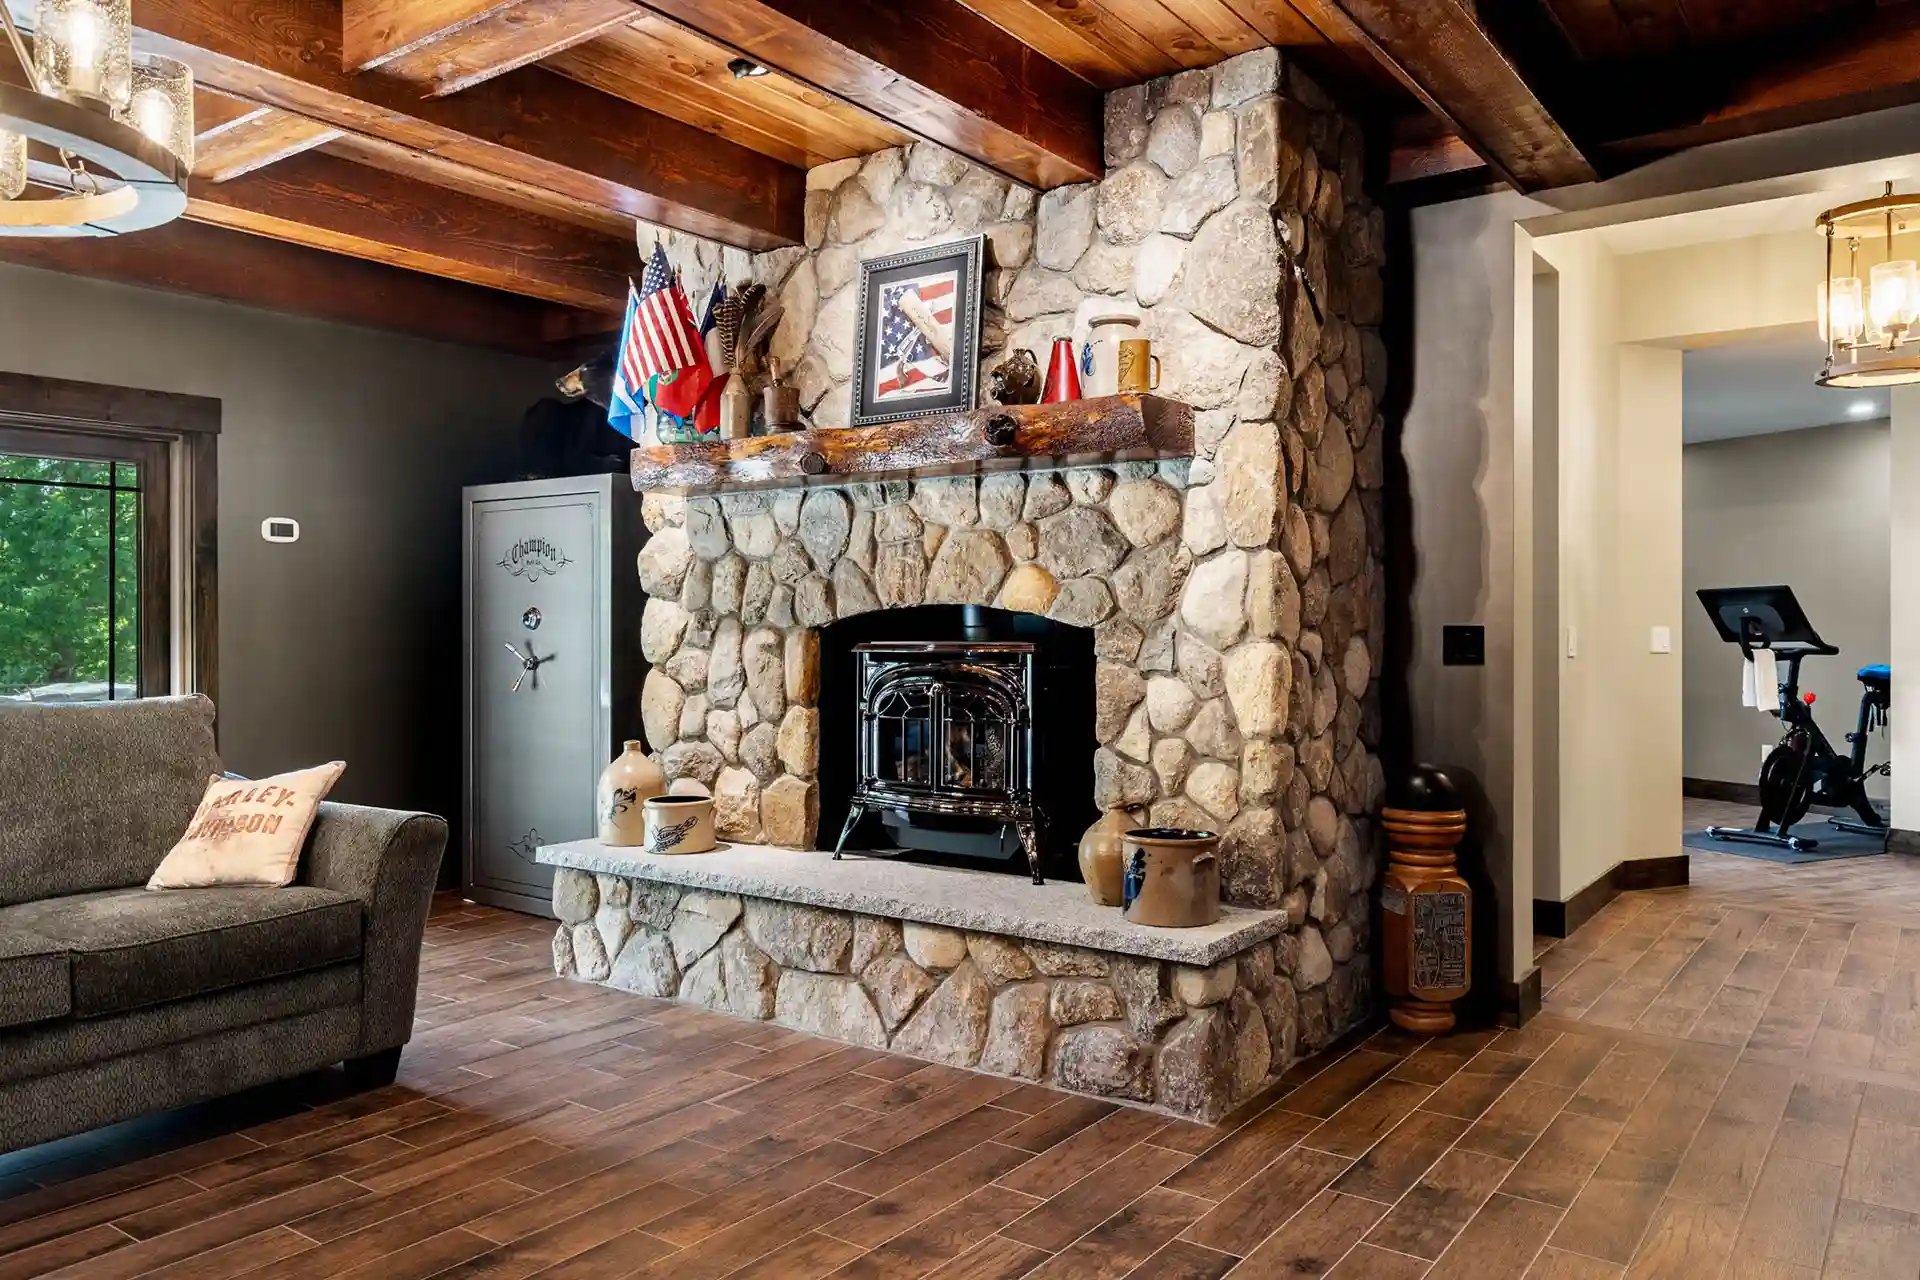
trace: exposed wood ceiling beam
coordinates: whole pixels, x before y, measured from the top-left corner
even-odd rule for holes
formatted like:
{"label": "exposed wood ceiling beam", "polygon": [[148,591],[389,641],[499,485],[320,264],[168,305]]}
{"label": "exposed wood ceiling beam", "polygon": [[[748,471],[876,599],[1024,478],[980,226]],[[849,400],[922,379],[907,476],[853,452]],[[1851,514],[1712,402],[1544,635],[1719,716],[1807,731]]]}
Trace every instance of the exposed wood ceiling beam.
{"label": "exposed wood ceiling beam", "polygon": [[1476,152],[1435,117],[1423,115],[1394,121],[1388,147],[1387,184],[1393,186],[1426,181],[1475,170],[1486,173],[1486,164]]}
{"label": "exposed wood ceiling beam", "polygon": [[0,238],[0,261],[205,297],[292,314],[542,357],[564,354],[572,338],[605,322],[603,317],[531,299],[185,220],[133,235],[82,239]]}
{"label": "exposed wood ceiling beam", "polygon": [[764,65],[1023,182],[1044,188],[1096,179],[1102,174],[1101,95],[1091,85],[955,0],[648,0],[647,6]]}
{"label": "exposed wood ceiling beam", "polygon": [[383,69],[387,75],[420,85],[435,95],[451,93],[564,50],[632,19],[635,10],[629,0],[342,0],[342,56],[349,71]]}
{"label": "exposed wood ceiling beam", "polygon": [[647,12],[593,40],[543,60],[542,66],[606,93],[657,109],[689,124],[792,164],[807,167],[907,144],[912,138],[863,110],[777,73],[737,78],[727,66],[734,53],[660,14]]}
{"label": "exposed wood ceiling beam", "polygon": [[[226,182],[322,145],[341,136],[339,130],[273,108],[249,105],[251,109],[239,117],[209,125],[196,107],[196,124],[204,127],[196,137],[193,176],[214,183]],[[235,100],[204,94],[198,96],[230,103]]]}
{"label": "exposed wood ceiling beam", "polygon": [[1593,180],[1597,175],[1591,162],[1523,76],[1519,68],[1479,21],[1469,0],[1295,0],[1298,7],[1337,45],[1363,45],[1502,177],[1523,192]]}
{"label": "exposed wood ceiling beam", "polygon": [[314,154],[291,159],[237,181],[200,185],[190,193],[188,217],[208,223],[576,307],[618,312],[625,304],[628,272],[638,257],[632,238],[616,239],[466,195],[440,189],[330,155]]}
{"label": "exposed wood ceiling beam", "polygon": [[353,74],[341,68],[339,8],[325,0],[143,0],[138,17],[147,45],[186,61],[207,86],[346,131],[368,136],[572,200],[754,250],[799,242],[805,177],[798,169],[536,68],[521,68],[447,98],[422,98],[418,86],[376,73]]}
{"label": "exposed wood ceiling beam", "polygon": [[[1666,62],[1622,68],[1603,63],[1584,70],[1578,78],[1589,98],[1603,93],[1602,86],[1630,78],[1646,89],[1630,102],[1609,99],[1609,112],[1584,133],[1596,139],[1588,148],[1615,171],[1688,148],[1920,102],[1920,6],[1906,5],[1852,17],[1831,14],[1814,24],[1712,51],[1688,50]],[[1389,184],[1424,183],[1430,179],[1468,177],[1478,161],[1444,126],[1400,128],[1390,151]],[[1457,191],[1457,181],[1434,187],[1441,194]]]}
{"label": "exposed wood ceiling beam", "polygon": [[1685,64],[1643,73],[1649,82],[1669,86],[1669,96],[1638,113],[1629,138],[1616,134],[1606,149],[1630,161],[1703,144],[1920,102],[1920,6],[1908,4],[1856,16],[1825,15],[1811,26],[1726,49],[1715,56],[1691,55]]}
{"label": "exposed wood ceiling beam", "polygon": [[322,147],[323,151],[363,165],[484,200],[489,201],[624,240],[632,240],[636,228],[632,218],[528,184],[493,176],[445,159],[380,140],[351,134],[345,134]]}

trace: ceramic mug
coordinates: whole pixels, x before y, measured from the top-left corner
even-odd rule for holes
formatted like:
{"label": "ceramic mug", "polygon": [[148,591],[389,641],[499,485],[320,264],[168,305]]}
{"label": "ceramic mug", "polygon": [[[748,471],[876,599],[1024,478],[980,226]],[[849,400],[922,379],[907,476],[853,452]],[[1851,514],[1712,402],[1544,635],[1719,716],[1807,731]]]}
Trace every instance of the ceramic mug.
{"label": "ceramic mug", "polygon": [[1159,356],[1151,354],[1150,339],[1127,339],[1119,343],[1116,376],[1117,391],[1121,394],[1147,394],[1160,386],[1161,372]]}
{"label": "ceramic mug", "polygon": [[643,804],[647,838],[645,851],[650,854],[690,854],[710,852],[716,845],[713,820],[714,803],[710,795],[670,794],[648,798]]}

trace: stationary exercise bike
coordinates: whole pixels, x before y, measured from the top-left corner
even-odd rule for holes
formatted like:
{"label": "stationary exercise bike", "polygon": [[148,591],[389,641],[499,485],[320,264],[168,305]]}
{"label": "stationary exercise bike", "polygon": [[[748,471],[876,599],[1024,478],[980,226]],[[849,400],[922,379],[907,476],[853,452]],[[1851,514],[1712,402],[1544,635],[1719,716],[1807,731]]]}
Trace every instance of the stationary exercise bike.
{"label": "stationary exercise bike", "polygon": [[1827,822],[1839,830],[1884,837],[1889,827],[1866,793],[1866,780],[1877,774],[1890,774],[1890,764],[1864,764],[1870,731],[1886,724],[1890,706],[1891,668],[1883,664],[1861,667],[1856,675],[1863,687],[1856,730],[1846,735],[1851,750],[1844,757],[1834,749],[1813,719],[1814,694],[1799,691],[1800,665],[1805,656],[1837,656],[1841,650],[1821,640],[1789,587],[1783,586],[1701,589],[1697,593],[1724,641],[1739,644],[1744,660],[1753,662],[1756,649],[1771,649],[1782,669],[1776,714],[1786,730],[1763,764],[1759,779],[1761,810],[1752,829],[1709,827],[1706,834],[1716,839],[1769,845],[1801,851],[1817,850],[1819,840],[1791,833],[1813,804],[1853,811],[1859,821],[1833,816]]}

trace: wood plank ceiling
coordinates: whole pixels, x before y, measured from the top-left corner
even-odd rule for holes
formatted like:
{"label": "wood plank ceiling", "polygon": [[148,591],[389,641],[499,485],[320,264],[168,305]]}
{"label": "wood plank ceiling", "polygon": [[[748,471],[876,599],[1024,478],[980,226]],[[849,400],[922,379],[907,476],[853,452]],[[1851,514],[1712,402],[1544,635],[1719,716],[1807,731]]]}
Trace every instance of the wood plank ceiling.
{"label": "wood plank ceiling", "polygon": [[[1920,4],[1893,0],[1461,0],[134,0],[139,42],[194,66],[200,134],[187,226],[111,244],[0,241],[0,257],[537,353],[612,326],[637,263],[631,227],[637,217],[758,250],[800,239],[805,168],[923,138],[937,141],[1034,187],[1098,177],[1103,92],[1276,44],[1370,125],[1392,182],[1413,199],[1504,181],[1529,191],[1589,180],[1688,145],[1920,100]],[[741,78],[728,65],[743,57],[769,73]],[[323,288],[318,283],[342,257],[355,260]],[[4,0],[30,22],[32,0]]]}

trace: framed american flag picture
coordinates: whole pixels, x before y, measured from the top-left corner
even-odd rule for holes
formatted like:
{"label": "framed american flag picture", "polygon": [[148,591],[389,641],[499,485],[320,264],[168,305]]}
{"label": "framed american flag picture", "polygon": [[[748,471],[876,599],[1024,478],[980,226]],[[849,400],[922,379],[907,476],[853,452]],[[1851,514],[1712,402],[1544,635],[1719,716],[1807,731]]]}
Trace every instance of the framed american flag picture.
{"label": "framed american flag picture", "polygon": [[862,426],[974,408],[978,370],[983,248],[982,236],[862,261],[854,363],[853,425]]}

